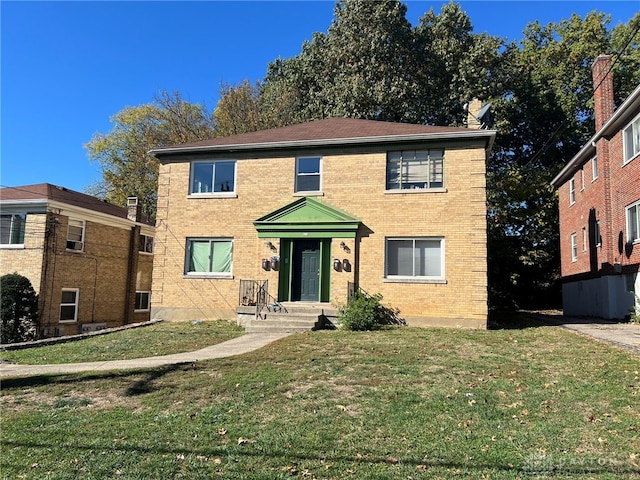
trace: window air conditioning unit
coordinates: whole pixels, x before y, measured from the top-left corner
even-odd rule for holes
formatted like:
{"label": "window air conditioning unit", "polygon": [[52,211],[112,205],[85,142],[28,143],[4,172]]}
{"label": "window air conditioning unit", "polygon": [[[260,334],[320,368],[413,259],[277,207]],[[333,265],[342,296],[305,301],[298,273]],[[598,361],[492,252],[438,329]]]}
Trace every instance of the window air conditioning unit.
{"label": "window air conditioning unit", "polygon": [[66,248],[70,250],[75,250],[79,251],[83,250],[83,242],[79,241],[67,241],[67,245]]}

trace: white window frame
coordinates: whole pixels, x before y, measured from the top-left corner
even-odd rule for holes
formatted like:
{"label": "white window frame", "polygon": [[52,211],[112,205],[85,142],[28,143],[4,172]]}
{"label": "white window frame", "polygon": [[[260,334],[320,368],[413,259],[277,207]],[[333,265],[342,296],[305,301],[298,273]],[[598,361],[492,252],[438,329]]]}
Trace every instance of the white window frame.
{"label": "white window frame", "polygon": [[592,172],[592,182],[596,180],[597,180],[598,176],[599,176],[597,155],[596,157],[595,157],[591,160]]}
{"label": "white window frame", "polygon": [[[66,250],[81,253],[79,252],[84,252],[85,248],[86,224],[84,220],[69,218],[68,223]],[[80,228],[80,240],[77,239],[77,234],[73,234],[74,236],[72,237],[72,228]]]}
{"label": "white window frame", "polygon": [[581,191],[584,191],[585,189],[585,180],[584,173],[584,169],[583,167],[580,171],[581,185]]}
{"label": "white window frame", "polygon": [[[150,311],[151,297],[151,291],[136,291],[135,300],[135,305],[134,310],[137,312],[146,311]],[[146,302],[141,301],[146,297]]]}
{"label": "white window frame", "polygon": [[[207,237],[188,237],[186,240],[186,252],[184,267],[184,275],[189,278],[194,277],[230,278],[233,278],[233,264],[234,242],[234,238],[215,237],[217,238]],[[211,244],[218,243],[230,243],[231,252],[230,250],[231,260],[230,267],[228,272],[207,271],[190,271],[192,245],[197,242],[200,243],[209,242],[209,260],[211,263]]]}
{"label": "white window frame", "polygon": [[[410,237],[385,237],[384,278],[385,282],[420,283],[445,283],[445,238],[429,236],[424,237],[420,236]],[[440,275],[428,276],[415,275],[415,260],[413,265],[413,275],[395,275],[389,273],[389,265],[390,261],[389,252],[389,243],[395,241],[412,241],[413,245],[414,259],[415,259],[415,241],[435,241],[439,242],[440,254],[440,266],[439,264]]]}
{"label": "white window frame", "polygon": [[[220,197],[222,198],[237,197],[236,191],[237,185],[237,160],[231,159],[218,159],[214,160],[202,160],[192,161],[190,165],[190,172],[188,190],[188,196],[197,198],[208,197]],[[233,187],[229,190],[219,191],[215,191],[215,182],[216,184],[215,172],[216,164],[221,164],[224,163],[233,163]],[[202,184],[198,186],[195,185],[195,169],[199,166],[206,165],[211,164],[211,191],[206,191]]]}
{"label": "white window frame", "polygon": [[575,187],[575,180],[576,179],[572,178],[569,181],[569,199],[570,205],[574,204],[576,200]]}
{"label": "white window frame", "polygon": [[[76,288],[62,288],[61,293],[62,291],[60,303],[59,319],[59,323],[77,323],[79,304],[79,295],[80,289]],[[62,320],[62,307],[69,307],[74,306],[74,317],[71,321],[71,319]],[[62,301],[64,292],[75,292],[75,301],[72,303],[65,303]]]}
{"label": "white window frame", "polygon": [[570,238],[571,242],[571,256],[572,262],[576,262],[578,258],[577,233],[572,233]]}
{"label": "white window frame", "polygon": [[140,234],[139,245],[139,252],[145,254],[154,254],[154,238],[152,235]]}
{"label": "white window frame", "polygon": [[588,233],[586,227],[584,227],[582,228],[583,246],[582,251],[585,252],[587,251],[588,245]]}
{"label": "white window frame", "polygon": [[[8,236],[9,242],[0,244],[0,248],[24,248],[24,241],[26,230],[26,214],[3,214],[0,216],[4,218],[9,217],[9,232]],[[19,239],[23,240],[20,242],[13,243],[14,238],[16,234],[16,220],[18,217],[20,219],[20,223],[18,226],[19,230],[17,234]]]}
{"label": "white window frame", "polygon": [[622,130],[623,152],[623,165],[625,165],[634,159],[640,156],[640,113]]}
{"label": "white window frame", "polygon": [[634,203],[627,206],[625,210],[626,224],[627,235],[626,236],[628,243],[634,243],[632,244],[640,243],[640,200]]}
{"label": "white window frame", "polygon": [[[294,192],[297,194],[311,195],[316,194],[322,194],[323,160],[322,156],[304,156],[296,158],[295,169]],[[314,190],[301,190],[300,187],[299,177],[303,176],[314,176],[318,176],[318,189]],[[313,159],[318,159],[318,173],[301,173],[299,170],[299,165],[301,160],[310,160]]]}
{"label": "white window frame", "polygon": [[600,247],[602,246],[602,242],[600,228],[600,221],[596,219],[595,226],[595,245],[596,247]]}
{"label": "white window frame", "polygon": [[[442,148],[431,148],[433,149],[409,150],[402,150],[388,151],[386,161],[385,193],[410,193],[427,192],[445,192],[445,163],[446,151]],[[408,177],[410,172],[404,168],[409,166],[411,161],[415,161],[421,156],[417,153],[426,154],[426,177],[424,181],[410,182]],[[390,170],[391,162],[399,161],[397,180],[399,181],[392,182]],[[424,187],[405,185],[412,183],[425,183]],[[442,160],[439,164],[433,163],[437,160]],[[441,181],[435,181],[439,177]],[[393,186],[397,186],[397,188],[389,188]]]}

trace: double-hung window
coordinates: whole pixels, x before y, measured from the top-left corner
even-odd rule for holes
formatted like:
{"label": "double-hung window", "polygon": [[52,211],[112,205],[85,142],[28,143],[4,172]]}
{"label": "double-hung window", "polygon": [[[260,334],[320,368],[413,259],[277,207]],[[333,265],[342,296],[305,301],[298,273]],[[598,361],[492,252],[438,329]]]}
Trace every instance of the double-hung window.
{"label": "double-hung window", "polygon": [[640,242],[640,201],[639,201],[631,205],[626,208],[627,237],[627,242]]}
{"label": "double-hung window", "polygon": [[569,181],[569,197],[570,205],[574,204],[576,199],[575,190],[575,180],[576,179],[572,178]]}
{"label": "double-hung window", "polygon": [[422,190],[436,188],[440,188],[444,186],[444,150],[440,149],[431,149],[427,150],[417,150],[395,151],[388,152],[387,157],[387,173],[386,190],[409,190],[418,189]]}
{"label": "double-hung window", "polygon": [[387,279],[444,280],[444,238],[427,237],[406,238],[386,238],[385,267],[385,275]]}
{"label": "double-hung window", "polygon": [[185,269],[186,275],[206,275],[232,277],[232,265],[233,243],[232,239],[196,238],[198,239],[187,239],[187,255]]}
{"label": "double-hung window", "polygon": [[577,261],[578,257],[578,252],[577,235],[576,233],[572,233],[570,238],[571,242],[571,256],[572,262],[573,262]]}
{"label": "double-hung window", "polygon": [[154,237],[148,235],[142,234],[140,235],[139,246],[139,251],[145,253],[153,253],[154,241]]}
{"label": "double-hung window", "polygon": [[209,195],[235,193],[236,160],[216,160],[214,161],[194,161],[191,165],[190,188],[189,193],[194,195],[203,194],[211,194]]}
{"label": "double-hung window", "polygon": [[321,192],[321,157],[297,157],[296,163],[295,192]]}
{"label": "double-hung window", "polygon": [[135,299],[135,311],[148,311],[150,308],[150,291],[137,291]]}
{"label": "double-hung window", "polygon": [[593,157],[592,161],[591,159],[592,173],[592,181],[594,181],[598,178],[599,174],[598,169],[598,162],[597,157]]}
{"label": "double-hung window", "polygon": [[623,130],[623,137],[624,163],[627,163],[640,154],[640,114]]}
{"label": "double-hung window", "polygon": [[25,230],[26,216],[18,214],[5,214],[0,216],[0,245],[24,245]]}
{"label": "double-hung window", "polygon": [[79,289],[62,289],[62,293],[60,307],[60,322],[76,322],[78,314]]}
{"label": "double-hung window", "polygon": [[68,225],[67,242],[66,247],[68,250],[79,251],[84,251],[85,231],[85,222],[82,220],[71,219],[70,217]]}

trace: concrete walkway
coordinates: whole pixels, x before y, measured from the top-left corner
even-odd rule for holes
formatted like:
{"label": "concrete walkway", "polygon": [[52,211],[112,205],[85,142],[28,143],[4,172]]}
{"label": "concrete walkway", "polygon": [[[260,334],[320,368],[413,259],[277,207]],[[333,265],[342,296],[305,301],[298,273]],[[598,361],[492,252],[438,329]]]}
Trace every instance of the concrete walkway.
{"label": "concrete walkway", "polygon": [[59,374],[98,371],[123,370],[128,369],[140,369],[212,359],[228,357],[242,354],[259,349],[273,342],[289,335],[289,333],[249,333],[228,341],[195,351],[162,356],[124,360],[78,363],[68,364],[28,365],[20,365],[4,363],[0,363],[0,378],[19,377],[25,377],[50,374]]}
{"label": "concrete walkway", "polygon": [[593,318],[587,318],[565,317],[559,312],[535,312],[528,314],[533,317],[549,325],[555,325],[598,340],[608,343],[637,354],[640,354],[640,324],[628,323],[623,323]]}

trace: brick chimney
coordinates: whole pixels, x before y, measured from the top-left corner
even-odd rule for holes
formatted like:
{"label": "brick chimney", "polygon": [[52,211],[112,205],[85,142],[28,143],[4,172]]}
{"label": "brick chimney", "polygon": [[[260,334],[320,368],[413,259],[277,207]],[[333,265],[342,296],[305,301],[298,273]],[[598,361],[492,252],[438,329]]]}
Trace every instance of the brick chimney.
{"label": "brick chimney", "polygon": [[611,72],[612,63],[609,55],[600,54],[595,60],[592,66],[592,73],[594,93],[594,105],[595,127],[596,132],[611,118],[614,112],[613,74]]}
{"label": "brick chimney", "polygon": [[138,201],[138,197],[127,197],[127,218],[132,221],[136,222],[140,222],[141,218],[142,210],[140,202]]}
{"label": "brick chimney", "polygon": [[481,124],[480,120],[478,116],[482,108],[482,102],[477,99],[473,99],[468,103],[467,110],[467,128],[474,129],[481,129]]}

